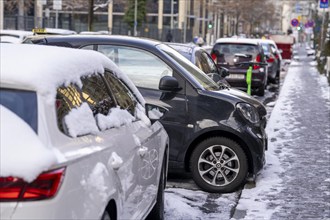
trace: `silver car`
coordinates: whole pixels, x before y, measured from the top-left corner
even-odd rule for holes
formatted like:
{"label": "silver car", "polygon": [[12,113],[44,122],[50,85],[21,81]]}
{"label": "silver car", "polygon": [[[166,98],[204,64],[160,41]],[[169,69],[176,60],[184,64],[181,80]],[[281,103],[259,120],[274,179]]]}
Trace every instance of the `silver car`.
{"label": "silver car", "polygon": [[157,119],[167,112],[164,108],[146,104],[141,95],[125,74],[121,72],[113,62],[99,52],[63,48],[29,45],[0,44],[1,59],[0,108],[1,112],[0,177],[0,216],[4,219],[142,219],[148,217],[154,219],[163,218],[164,204],[164,189],[166,181],[169,139],[167,134]]}

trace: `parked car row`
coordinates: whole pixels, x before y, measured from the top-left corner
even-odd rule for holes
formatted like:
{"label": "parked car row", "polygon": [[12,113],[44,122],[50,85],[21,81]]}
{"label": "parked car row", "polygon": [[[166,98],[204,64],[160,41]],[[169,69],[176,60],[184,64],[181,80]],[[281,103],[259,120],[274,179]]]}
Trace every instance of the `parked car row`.
{"label": "parked car row", "polygon": [[229,74],[226,78],[227,82],[233,87],[238,88],[243,91],[247,91],[247,81],[246,77],[248,68],[252,66],[252,80],[251,84],[252,90],[252,94],[263,96],[265,92],[266,88],[269,83],[275,83],[279,84],[279,79],[281,67],[281,55],[274,42],[270,40],[255,39],[237,38],[221,38],[216,41],[211,52],[211,56],[216,63],[218,67],[224,67],[229,70]]}
{"label": "parked car row", "polygon": [[[0,202],[4,203],[0,211],[13,218],[45,218],[50,215],[56,218],[90,218],[115,219],[120,218],[137,219],[149,217],[159,219],[163,216],[164,189],[167,173],[182,173],[191,172],[193,179],[202,190],[221,193],[233,192],[243,185],[248,177],[255,177],[264,165],[268,139],[265,131],[266,121],[266,109],[258,100],[239,90],[215,82],[207,74],[220,74],[209,55],[201,51],[197,52],[201,59],[194,64],[170,46],[155,40],[121,36],[91,35],[79,35],[57,36],[42,35],[29,37],[22,43],[35,45],[9,45],[1,44],[1,53],[6,53],[6,57],[1,56],[1,98],[1,111],[23,124],[31,131],[38,146],[48,153],[51,159],[47,163],[35,157],[29,158],[30,167],[19,166],[8,160],[1,168],[0,188],[1,192]],[[17,161],[15,152],[28,150],[34,143],[27,142],[16,144],[10,142],[16,134],[20,136],[20,130],[5,129],[9,132],[1,136],[1,146],[1,152],[15,146],[16,151],[7,151],[7,158],[13,158]],[[1,126],[12,126],[14,121],[1,121]],[[208,62],[210,71],[203,73],[204,62]],[[31,211],[45,206],[45,212]],[[44,178],[50,188],[43,188]],[[30,170],[34,170],[34,175],[29,177]],[[19,205],[14,209],[13,202]]]}

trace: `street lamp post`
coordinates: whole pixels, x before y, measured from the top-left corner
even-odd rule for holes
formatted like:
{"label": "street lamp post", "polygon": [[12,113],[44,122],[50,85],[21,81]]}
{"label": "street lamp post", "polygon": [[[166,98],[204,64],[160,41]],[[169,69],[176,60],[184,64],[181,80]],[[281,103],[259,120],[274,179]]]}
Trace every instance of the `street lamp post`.
{"label": "street lamp post", "polygon": [[183,36],[183,42],[186,43],[186,39],[187,25],[187,2],[185,2],[184,7],[184,20],[183,29],[184,27]]}
{"label": "street lamp post", "polygon": [[173,28],[173,17],[174,5],[173,0],[171,0],[171,18],[170,25],[171,31]]}
{"label": "street lamp post", "polygon": [[134,15],[134,36],[137,36],[137,0],[135,0]]}

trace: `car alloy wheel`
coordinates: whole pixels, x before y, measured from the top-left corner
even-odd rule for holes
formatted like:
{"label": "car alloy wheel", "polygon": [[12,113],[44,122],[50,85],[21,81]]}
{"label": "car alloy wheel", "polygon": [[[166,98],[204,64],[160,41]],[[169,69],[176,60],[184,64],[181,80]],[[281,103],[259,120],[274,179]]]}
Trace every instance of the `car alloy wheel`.
{"label": "car alloy wheel", "polygon": [[243,184],[247,175],[247,161],[245,153],[237,143],[229,139],[221,137],[213,137],[203,141],[197,146],[192,155],[191,162],[192,174],[196,184],[204,190],[210,192],[224,193],[233,191]]}

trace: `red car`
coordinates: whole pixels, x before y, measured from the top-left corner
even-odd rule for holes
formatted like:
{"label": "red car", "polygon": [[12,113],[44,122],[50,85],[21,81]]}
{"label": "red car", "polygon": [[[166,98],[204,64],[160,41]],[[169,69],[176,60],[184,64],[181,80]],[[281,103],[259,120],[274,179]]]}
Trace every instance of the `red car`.
{"label": "red car", "polygon": [[282,50],[281,57],[282,55],[282,59],[291,59],[292,57],[293,47],[292,49],[294,42],[295,44],[295,39],[293,36],[285,35],[271,35],[270,38],[272,40],[275,42],[279,50]]}

